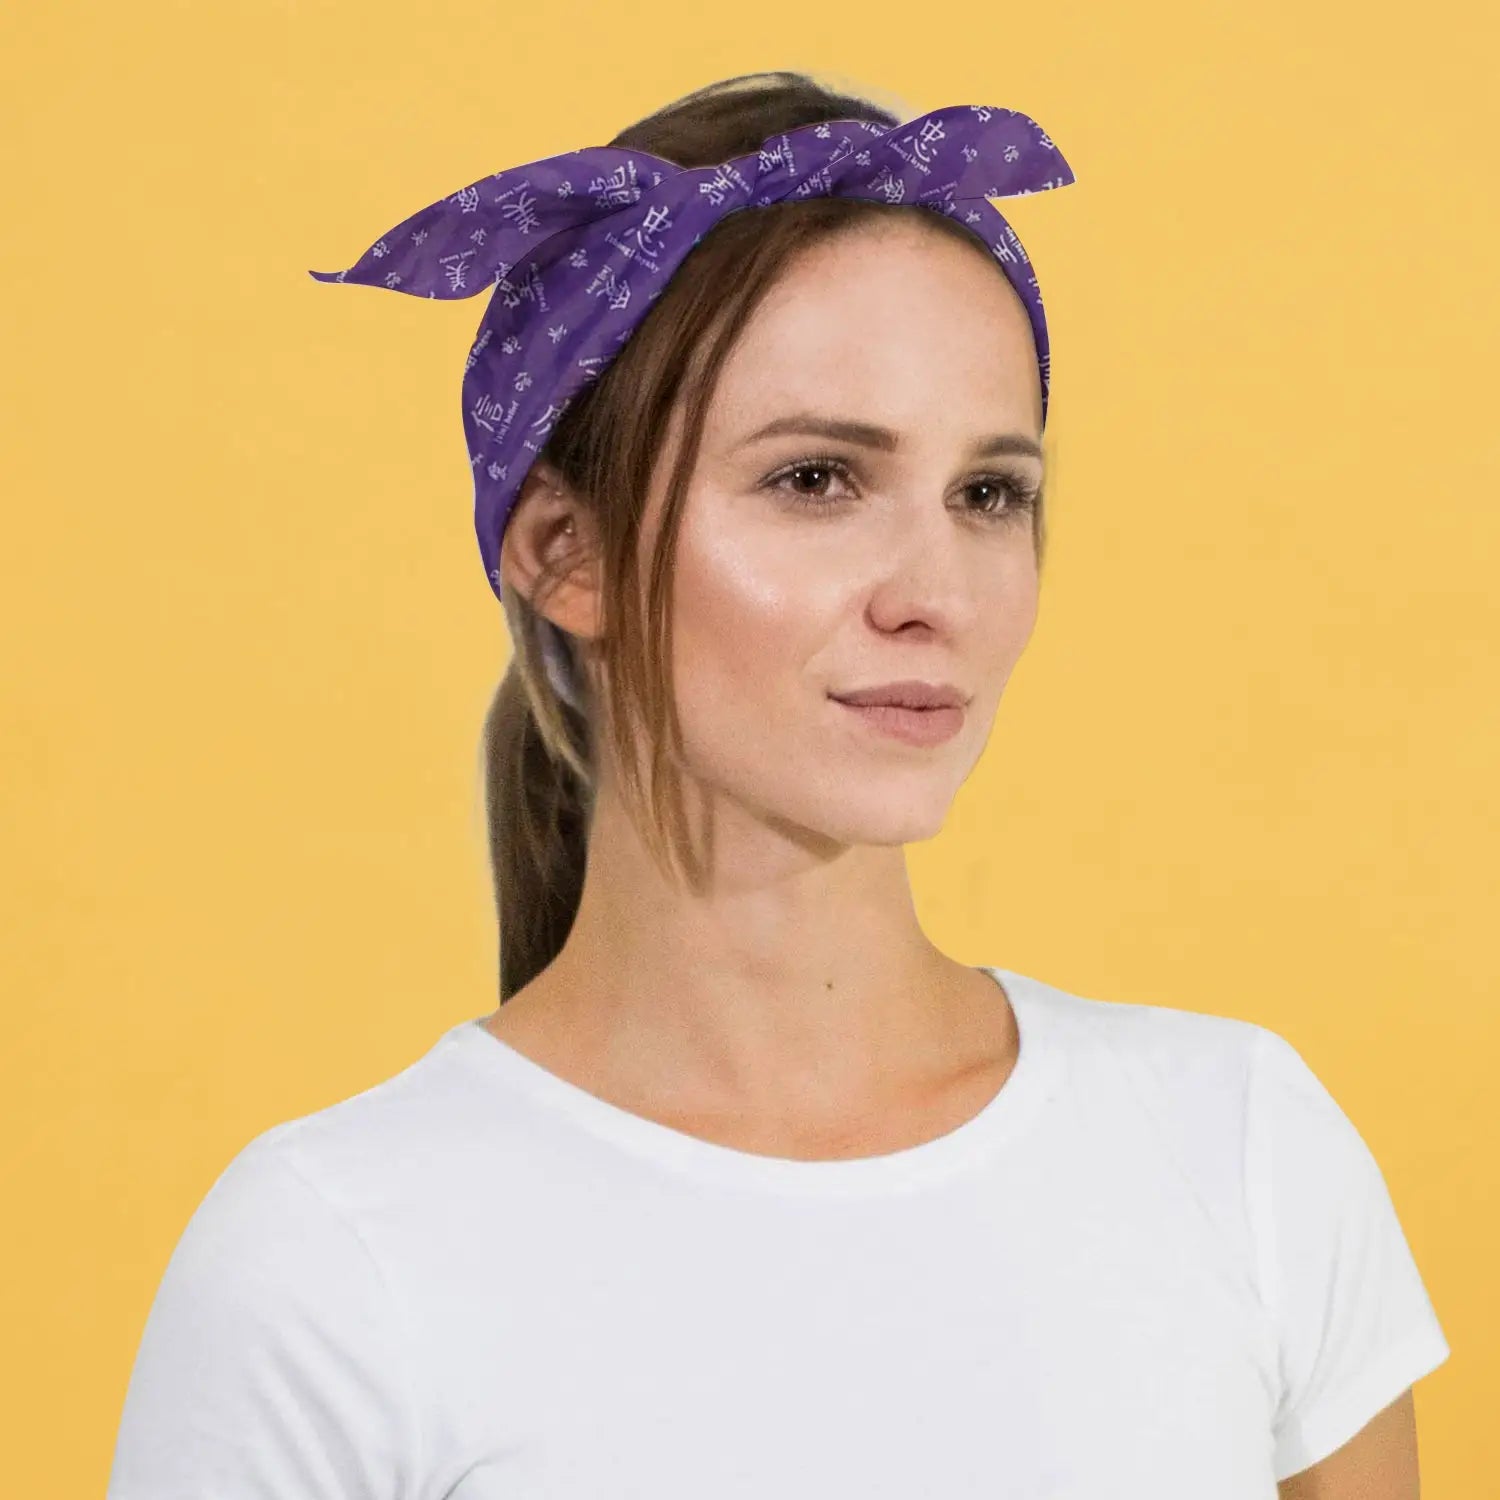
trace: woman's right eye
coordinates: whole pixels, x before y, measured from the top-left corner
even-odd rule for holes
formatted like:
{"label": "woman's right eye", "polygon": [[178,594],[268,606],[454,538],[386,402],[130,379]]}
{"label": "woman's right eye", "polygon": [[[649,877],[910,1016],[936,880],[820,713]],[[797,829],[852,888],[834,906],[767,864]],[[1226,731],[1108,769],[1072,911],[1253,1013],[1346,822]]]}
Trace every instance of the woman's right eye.
{"label": "woman's right eye", "polygon": [[[766,480],[767,487],[774,489],[783,489],[784,483],[806,473],[821,474],[836,474],[848,479],[850,473],[848,465],[839,459],[831,457],[814,457],[801,460],[784,468]],[[818,508],[835,503],[831,498],[794,486],[789,490],[784,490],[798,503]]]}

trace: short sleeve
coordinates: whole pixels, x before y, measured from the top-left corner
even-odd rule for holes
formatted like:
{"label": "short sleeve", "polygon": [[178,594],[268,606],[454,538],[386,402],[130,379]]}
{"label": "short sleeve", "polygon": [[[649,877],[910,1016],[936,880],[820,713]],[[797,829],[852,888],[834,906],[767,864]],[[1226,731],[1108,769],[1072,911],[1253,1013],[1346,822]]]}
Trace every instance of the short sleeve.
{"label": "short sleeve", "polygon": [[268,1133],[247,1145],[207,1191],[172,1252],[147,1317],[127,1388],[106,1500],[387,1500],[412,1492],[416,1430],[407,1389],[407,1356],[383,1279],[364,1242]]}
{"label": "short sleeve", "polygon": [[1258,1026],[1247,1096],[1246,1163],[1247,1208],[1257,1243],[1259,1286],[1275,1321],[1281,1356],[1281,1393],[1274,1420],[1274,1471],[1277,1482],[1314,1464],[1355,1436],[1374,1416],[1447,1358],[1450,1350],[1421,1278],[1378,1163],[1352,1122],[1293,1046],[1274,1031]]}

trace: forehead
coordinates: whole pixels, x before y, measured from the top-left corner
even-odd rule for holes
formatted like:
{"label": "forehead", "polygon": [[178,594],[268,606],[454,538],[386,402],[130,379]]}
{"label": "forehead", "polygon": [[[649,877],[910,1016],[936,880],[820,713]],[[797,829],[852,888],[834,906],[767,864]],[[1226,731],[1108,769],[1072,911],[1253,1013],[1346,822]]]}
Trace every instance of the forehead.
{"label": "forehead", "polygon": [[707,415],[708,433],[721,439],[792,408],[837,408],[840,413],[897,427],[963,419],[974,412],[1040,430],[1040,384],[1034,340],[1025,306],[1000,267],[981,245],[969,246],[928,228],[881,226],[835,237],[798,255],[756,308],[725,363]]}

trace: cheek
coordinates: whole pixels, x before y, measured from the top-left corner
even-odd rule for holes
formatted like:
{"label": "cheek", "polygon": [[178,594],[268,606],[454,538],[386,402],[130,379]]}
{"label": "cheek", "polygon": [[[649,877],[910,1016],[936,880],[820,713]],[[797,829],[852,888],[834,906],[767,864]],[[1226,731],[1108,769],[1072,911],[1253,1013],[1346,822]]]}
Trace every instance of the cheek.
{"label": "cheek", "polygon": [[[1000,622],[997,637],[1005,658],[1013,663],[1028,642],[1037,623],[1040,585],[1036,567],[1028,550],[1024,556],[1018,556],[1014,566],[1005,571],[1005,588],[993,603],[993,616]],[[1023,544],[1029,550],[1031,543],[1029,539]]]}
{"label": "cheek", "polygon": [[[784,691],[797,685],[819,648],[820,597],[810,560],[788,549],[785,538],[736,534],[726,525],[709,536],[689,528],[685,521],[678,545],[675,587],[675,653],[679,684],[693,683],[693,692],[749,693],[763,705],[768,690]],[[737,706],[743,711],[751,708],[747,699]]]}

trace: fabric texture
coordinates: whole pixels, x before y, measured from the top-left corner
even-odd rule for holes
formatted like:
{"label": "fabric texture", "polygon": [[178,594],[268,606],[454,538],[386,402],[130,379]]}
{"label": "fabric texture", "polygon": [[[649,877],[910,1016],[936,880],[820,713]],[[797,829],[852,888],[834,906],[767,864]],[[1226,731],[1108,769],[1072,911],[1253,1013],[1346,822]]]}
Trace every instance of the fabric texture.
{"label": "fabric texture", "polygon": [[1355,1127],[1289,1042],[1257,1024],[1177,1009],[1086,998],[1003,968],[985,967],[1010,998],[1021,1034],[1020,1059],[997,1095],[956,1130],[901,1152],[837,1161],[793,1161],[724,1147],[608,1104],[464,1020],[403,1071],[344,1101],[269,1129],[240,1150],[200,1202],[172,1254],[150,1309],[125,1400],[106,1500],[766,1500],[1023,1497],[1039,1500],[1275,1500],[1277,1481],[1325,1456],[1450,1353],[1377,1165]]}
{"label": "fabric texture", "polygon": [[1297,1472],[1348,1441],[1370,1417],[1411,1385],[1413,1368],[1425,1371],[1449,1353],[1434,1327],[1433,1312],[1377,1161],[1352,1122],[1291,1044],[1272,1031],[1257,1032],[1247,1147],[1247,1196],[1258,1231],[1258,1278],[1278,1320],[1282,1343],[1284,1384],[1276,1415],[1275,1465],[1279,1476]]}
{"label": "fabric texture", "polygon": [[693,247],[727,213],[808,196],[843,196],[930,209],[957,221],[995,258],[1027,310],[1038,355],[1044,427],[1050,391],[1050,345],[1041,293],[1028,253],[991,198],[1026,195],[1071,184],[1075,175],[1046,131],[1021,111],[989,105],[955,105],[936,109],[895,127],[864,120],[823,121],[768,137],[758,149],[718,164],[689,168],[636,148],[591,146],[494,172],[404,218],[343,271],[308,273],[319,282],[350,282],[432,299],[466,298],[493,289],[465,363],[462,387],[463,425],[475,490],[474,520],[482,561],[496,598],[503,598],[499,556],[504,529],[527,471],[571,399],[609,365]]}

